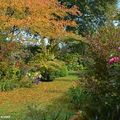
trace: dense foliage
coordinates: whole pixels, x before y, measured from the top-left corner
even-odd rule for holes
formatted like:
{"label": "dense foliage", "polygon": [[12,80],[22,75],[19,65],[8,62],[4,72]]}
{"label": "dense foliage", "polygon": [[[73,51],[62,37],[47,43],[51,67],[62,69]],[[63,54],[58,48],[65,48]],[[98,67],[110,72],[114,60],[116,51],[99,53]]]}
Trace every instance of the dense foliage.
{"label": "dense foliage", "polygon": [[[29,59],[29,51],[24,48],[22,44],[21,46],[20,44],[15,42],[11,42],[1,41],[0,44],[0,87],[2,91],[8,90],[11,89],[18,87],[25,86],[25,84],[29,84],[28,87],[30,86],[30,82],[32,81],[23,80],[24,77],[27,71],[26,71],[28,68],[27,62],[26,61],[28,57]],[[24,83],[23,85],[21,84]],[[19,85],[18,83],[19,81]]]}
{"label": "dense foliage", "polygon": [[[102,26],[106,24],[104,23],[110,19],[107,16],[108,11],[109,11],[113,12],[112,11],[110,6],[112,5],[110,4],[115,5],[116,0],[98,0],[100,1],[94,0],[59,0],[59,2],[69,8],[70,8],[75,5],[78,7],[78,11],[80,11],[80,13],[76,15],[68,14],[69,15],[64,18],[70,20],[71,19],[75,20],[75,21],[77,25],[76,27],[69,26],[68,25],[66,29],[69,31],[70,30],[72,30],[78,34],[79,34],[85,37],[85,36],[89,34],[93,34],[96,31]],[[109,14],[111,14],[110,12]]]}
{"label": "dense foliage", "polygon": [[28,106],[28,112],[26,113],[25,120],[69,120],[71,116],[71,115],[72,114],[68,113],[64,115],[63,116],[63,111],[60,109],[59,109],[56,111],[52,111],[52,112],[48,110],[46,110],[46,111],[41,109],[36,106],[38,105],[33,105],[35,104]]}
{"label": "dense foliage", "polygon": [[[79,74],[79,79],[76,83],[74,87],[69,90],[68,94],[70,99],[68,100],[75,106],[75,110],[80,111],[82,119],[87,120],[120,120],[120,95],[119,97],[120,89],[120,30],[119,26],[115,27],[113,23],[113,19],[120,19],[119,14],[114,10],[114,6],[115,0],[45,0],[0,0],[0,91],[4,91],[11,90],[15,88],[26,87],[31,87],[33,83],[37,85],[41,82],[46,82],[50,81],[52,82],[55,78],[67,76],[70,70]],[[27,114],[25,119],[32,120],[45,120],[49,119],[54,120],[60,119],[64,120],[68,120],[69,116],[59,118],[60,112],[45,116],[47,113],[33,106],[30,106]]]}
{"label": "dense foliage", "polygon": [[70,90],[71,102],[73,102],[78,109],[82,110],[83,114],[84,117],[89,120],[91,119],[94,120],[98,119],[107,120],[119,120],[120,106],[119,102],[120,100],[119,94],[120,88],[120,78],[119,74],[120,70],[120,60],[119,62],[120,53],[119,49],[120,41],[120,30],[119,28],[107,27],[109,28],[104,28],[101,30],[99,32],[96,36],[92,37],[88,37],[87,42],[90,49],[88,56],[88,60],[90,64],[89,63],[88,68],[89,69],[84,72],[84,76],[80,78],[78,82],[77,87],[73,88]]}
{"label": "dense foliage", "polygon": [[[76,14],[78,8],[74,7],[70,9],[69,9],[61,5],[55,0],[44,0],[46,1],[40,0],[34,0],[36,1],[30,0],[28,1],[24,0],[20,0],[18,5],[18,0],[11,1],[1,0],[0,3],[0,58],[0,85],[1,91],[3,91],[11,89],[18,87],[29,87],[34,80],[39,76],[43,76],[39,79],[47,81],[55,79],[57,77],[59,77],[67,75],[67,69],[63,62],[59,60],[56,59],[57,52],[58,46],[57,47],[58,41],[56,41],[56,39],[60,39],[66,35],[68,35],[66,31],[64,31],[64,27],[68,24],[69,25],[75,25],[75,21],[66,20],[62,19],[67,13]],[[44,36],[48,37],[48,39],[50,43],[49,45],[45,45],[44,38]],[[29,41],[30,45],[25,43]],[[58,20],[58,15],[61,19]],[[40,39],[35,39],[38,37]],[[73,33],[69,34],[70,35]]]}
{"label": "dense foliage", "polygon": [[53,80],[58,77],[62,77],[67,75],[67,68],[63,62],[55,58],[55,54],[52,50],[52,47],[54,46],[46,46],[43,44],[40,46],[25,46],[25,45],[15,41],[10,41],[3,40],[0,44],[0,81],[1,91],[4,91],[12,89],[18,87],[30,87],[33,81],[34,84],[36,78],[41,75],[41,81],[49,81]]}
{"label": "dense foliage", "polygon": [[[64,20],[63,18],[67,13],[76,14],[77,10],[77,8],[75,7],[70,8],[72,9],[68,9],[62,5],[61,5],[56,1],[58,0],[28,0],[30,1],[22,0],[13,0],[15,1],[0,0],[0,32],[3,31],[1,32],[7,31],[7,33],[13,32],[14,26],[20,27],[18,28],[26,29],[33,32],[34,33],[38,33],[43,36],[47,36],[53,38],[57,38],[61,37],[66,34],[67,34],[66,31],[63,30],[66,25],[70,25],[74,26],[75,24],[75,22],[70,20]],[[9,35],[12,36],[12,34]],[[58,19],[59,18],[61,19]]]}

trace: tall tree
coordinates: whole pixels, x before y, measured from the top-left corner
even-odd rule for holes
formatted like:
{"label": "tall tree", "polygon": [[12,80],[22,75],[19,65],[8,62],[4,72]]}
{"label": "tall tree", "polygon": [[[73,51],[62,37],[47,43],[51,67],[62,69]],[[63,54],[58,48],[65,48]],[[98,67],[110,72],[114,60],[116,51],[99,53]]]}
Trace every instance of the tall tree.
{"label": "tall tree", "polygon": [[[93,33],[94,32],[102,25],[104,25],[104,24],[107,19],[106,14],[109,7],[111,5],[115,4],[116,0],[57,0],[62,4],[63,4],[69,8],[70,8],[74,5],[75,5],[79,8],[77,9],[82,13],[75,16],[69,14],[69,16],[65,18],[70,19],[75,19],[76,23],[77,23],[77,27],[71,30],[77,30],[77,33],[80,34],[84,35]],[[72,27],[68,26],[67,29],[69,30],[74,27]]]}
{"label": "tall tree", "polygon": [[74,26],[75,24],[75,22],[70,20],[65,20],[63,19],[65,15],[69,14],[67,13],[73,14],[77,14],[77,7],[74,6],[70,9],[66,8],[65,6],[61,5],[56,1],[58,0],[8,0],[0,0],[0,31],[9,30],[14,27],[16,26],[20,28],[26,29],[26,28],[32,31],[32,32],[36,32],[43,36],[48,36],[52,38],[61,37],[59,36],[64,36],[65,33],[66,35],[66,30],[65,32],[64,28],[66,25],[70,25]]}

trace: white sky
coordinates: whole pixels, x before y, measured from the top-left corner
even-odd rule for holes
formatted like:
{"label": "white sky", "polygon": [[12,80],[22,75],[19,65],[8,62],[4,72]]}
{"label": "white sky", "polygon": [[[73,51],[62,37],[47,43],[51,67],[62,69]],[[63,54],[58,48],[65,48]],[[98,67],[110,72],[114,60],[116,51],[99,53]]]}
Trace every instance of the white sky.
{"label": "white sky", "polygon": [[120,11],[120,0],[118,0],[117,7]]}

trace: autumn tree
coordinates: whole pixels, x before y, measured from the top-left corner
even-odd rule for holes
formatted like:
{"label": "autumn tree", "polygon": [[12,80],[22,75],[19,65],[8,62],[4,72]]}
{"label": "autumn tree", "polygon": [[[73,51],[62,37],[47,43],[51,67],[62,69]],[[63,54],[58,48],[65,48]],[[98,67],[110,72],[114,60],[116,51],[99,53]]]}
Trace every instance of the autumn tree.
{"label": "autumn tree", "polygon": [[57,1],[58,0],[8,0],[0,0],[0,31],[6,31],[4,30],[10,31],[13,26],[16,26],[23,29],[28,29],[32,32],[36,32],[43,36],[48,36],[52,38],[59,38],[60,36],[62,37],[66,34],[67,36],[65,29],[64,29],[66,25],[68,25],[75,26],[75,22],[70,20],[65,20],[63,19],[65,15],[69,14],[67,13],[74,14],[78,14],[77,9],[77,7],[73,6],[73,7],[69,9],[64,6],[59,4]]}

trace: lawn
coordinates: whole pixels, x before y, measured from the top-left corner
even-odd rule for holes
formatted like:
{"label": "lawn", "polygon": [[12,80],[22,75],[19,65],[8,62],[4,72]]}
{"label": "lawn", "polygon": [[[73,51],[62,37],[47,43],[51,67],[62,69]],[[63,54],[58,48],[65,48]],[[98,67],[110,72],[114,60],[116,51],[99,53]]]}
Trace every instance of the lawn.
{"label": "lawn", "polygon": [[[78,77],[74,74],[75,75],[70,75],[65,77],[59,78],[55,80],[52,82],[42,82],[38,85],[33,85],[33,87],[31,88],[24,88],[16,89],[12,91],[4,92],[0,92],[0,115],[4,115],[6,116],[10,115],[11,116],[10,120],[22,120],[22,119],[24,116],[28,105],[34,104],[39,105],[37,106],[42,108],[40,109],[50,109],[54,111],[59,108],[61,107],[62,109],[62,111],[66,111],[68,112],[73,110],[70,110],[70,106],[68,102],[67,103],[67,98],[66,93],[70,87],[74,84],[74,79],[75,81]],[[62,103],[62,107],[61,105]]]}

